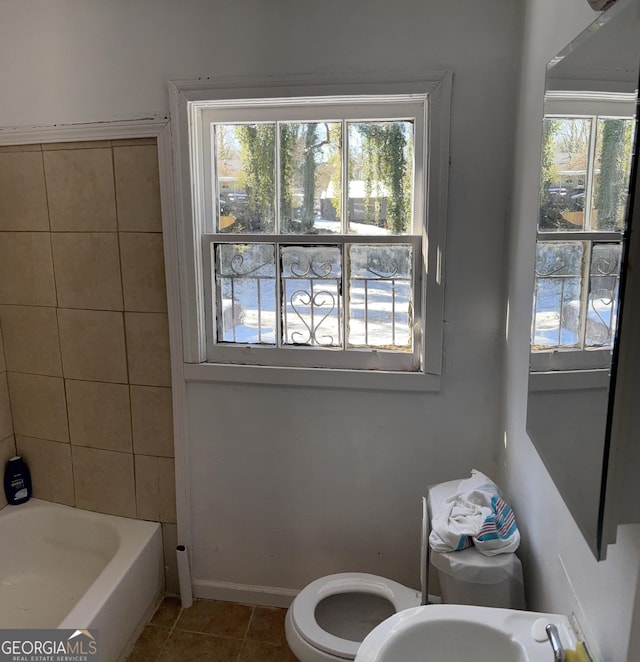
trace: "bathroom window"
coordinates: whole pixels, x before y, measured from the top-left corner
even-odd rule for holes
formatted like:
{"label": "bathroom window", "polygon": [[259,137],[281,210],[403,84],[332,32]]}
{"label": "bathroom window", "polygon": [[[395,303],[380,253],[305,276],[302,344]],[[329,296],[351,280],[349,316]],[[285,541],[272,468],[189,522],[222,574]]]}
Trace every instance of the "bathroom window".
{"label": "bathroom window", "polygon": [[342,93],[262,97],[244,90],[243,98],[214,98],[188,103],[191,208],[200,248],[201,306],[202,329],[199,362],[227,365],[393,371],[411,373],[439,373],[442,329],[442,264],[446,183],[447,133],[428,140],[433,131],[447,132],[443,106],[434,104],[431,93],[349,94]]}
{"label": "bathroom window", "polygon": [[538,221],[532,325],[532,368],[539,370],[609,368],[616,328],[620,274],[635,122],[631,113],[626,114],[619,103],[606,109],[610,112],[597,113],[597,105],[591,114],[585,114],[585,103],[580,114],[546,114],[544,119],[540,211]]}

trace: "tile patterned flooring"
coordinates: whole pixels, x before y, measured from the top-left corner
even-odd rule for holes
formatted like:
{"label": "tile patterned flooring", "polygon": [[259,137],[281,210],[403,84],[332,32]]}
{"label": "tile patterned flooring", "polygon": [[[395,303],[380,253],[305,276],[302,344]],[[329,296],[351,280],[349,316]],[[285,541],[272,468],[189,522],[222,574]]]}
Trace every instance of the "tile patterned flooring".
{"label": "tile patterned flooring", "polygon": [[256,662],[298,662],[286,644],[284,627],[285,609],[261,607],[211,600],[195,600],[190,609],[182,609],[179,598],[167,597],[162,602],[149,623],[142,632],[126,662]]}

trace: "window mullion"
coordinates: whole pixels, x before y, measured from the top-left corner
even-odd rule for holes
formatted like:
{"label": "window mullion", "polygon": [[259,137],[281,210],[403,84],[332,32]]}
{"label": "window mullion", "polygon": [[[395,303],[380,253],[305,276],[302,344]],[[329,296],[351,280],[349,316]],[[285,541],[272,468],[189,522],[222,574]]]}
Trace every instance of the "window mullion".
{"label": "window mullion", "polygon": [[217,129],[216,125],[209,125],[209,156],[204,161],[203,167],[207,184],[207,189],[205,193],[208,199],[208,203],[211,207],[211,214],[207,214],[205,222],[207,229],[212,232],[217,232],[220,213],[220,204],[219,175],[216,155],[217,153]]}
{"label": "window mullion", "polygon": [[593,243],[590,241],[586,241],[583,259],[580,294],[580,316],[578,328],[578,338],[580,350],[584,350],[586,345],[586,341],[588,313],[591,263]]}
{"label": "window mullion", "polygon": [[278,120],[275,124],[275,132],[274,147],[275,153],[274,157],[275,175],[275,203],[274,201],[275,216],[274,231],[276,235],[281,233],[281,210],[280,206],[281,202],[281,178],[280,174],[281,170],[280,161],[281,157],[280,146],[280,134],[281,124]]}
{"label": "window mullion", "polygon": [[587,168],[585,185],[584,189],[585,193],[584,206],[584,230],[593,231],[592,219],[593,197],[593,188],[595,179],[596,147],[598,124],[596,115],[591,118],[591,126],[589,147],[587,159]]}
{"label": "window mullion", "polygon": [[341,328],[342,326],[342,351],[347,351],[347,345],[348,317],[350,309],[350,277],[351,267],[346,241],[342,245],[342,279],[341,283],[342,315]]}
{"label": "window mullion", "polygon": [[[422,327],[422,321],[424,318],[425,305],[423,292],[425,288],[426,271],[424,267],[422,249],[422,237],[414,237],[413,248],[412,281],[412,286],[413,298],[411,316],[411,328],[413,353],[414,365],[419,366],[423,352],[421,347],[424,337],[424,330]],[[420,320],[419,326],[416,320]]]}
{"label": "window mullion", "polygon": [[[342,189],[341,191],[342,207],[341,222],[343,237],[347,237],[348,229],[349,180],[348,164],[349,146],[348,137],[347,120],[342,119],[342,143],[341,166]],[[342,245],[342,280],[341,284],[342,302],[342,352],[346,351],[347,347],[347,337],[350,293],[349,282],[350,265],[348,257],[348,253],[345,240]]]}
{"label": "window mullion", "polygon": [[283,332],[284,326],[284,321],[283,317],[286,310],[286,302],[283,297],[282,277],[281,241],[275,241],[275,256],[276,286],[275,318],[276,326],[276,346],[281,349],[284,344]]}
{"label": "window mullion", "polygon": [[348,127],[347,120],[342,120],[342,143],[341,166],[342,190],[341,189],[342,211],[341,225],[343,235],[348,233],[348,216],[349,194],[349,183],[348,160],[349,149],[348,134]]}

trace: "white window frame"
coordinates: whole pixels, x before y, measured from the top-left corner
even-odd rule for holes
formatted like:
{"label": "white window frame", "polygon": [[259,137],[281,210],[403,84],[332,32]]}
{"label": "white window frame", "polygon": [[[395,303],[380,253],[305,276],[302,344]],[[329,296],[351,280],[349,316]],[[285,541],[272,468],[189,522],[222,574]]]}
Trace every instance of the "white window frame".
{"label": "white window frame", "polygon": [[[545,117],[560,117],[593,119],[604,118],[635,118],[636,94],[616,93],[550,91],[545,94]],[[530,370],[542,376],[551,372],[574,372],[586,374],[591,371],[608,371],[611,363],[612,347],[598,348],[556,348],[532,350],[530,354]],[[602,242],[620,242],[624,247],[627,237],[626,231],[616,232],[583,230],[567,231],[537,230],[536,243],[556,242],[587,242],[591,248],[594,244]],[[590,156],[593,152],[596,137],[594,133],[591,137]],[[585,199],[585,210],[591,210],[591,200]],[[588,179],[590,183],[594,173],[590,169]],[[586,190],[591,191],[591,182]]]}
{"label": "white window frame", "polygon": [[[319,83],[306,76],[271,79],[224,79],[171,82],[170,87],[172,134],[176,180],[177,241],[180,259],[184,372],[188,380],[331,385],[408,390],[438,389],[441,370],[444,291],[444,249],[449,157],[449,114],[452,77],[450,71],[436,71],[425,74],[395,74],[386,78],[375,75],[359,75],[357,81],[345,75],[325,76]],[[207,115],[212,109],[229,106],[253,109],[267,102],[281,108],[298,103],[303,98],[314,104],[349,104],[399,101],[421,104],[425,114],[426,161],[423,168],[424,184],[419,203],[420,240],[421,320],[426,321],[420,330],[419,369],[408,372],[392,369],[383,361],[376,361],[374,357],[385,353],[365,349],[373,358],[365,369],[355,370],[349,367],[315,368],[292,364],[263,366],[213,362],[207,352],[207,316],[210,312],[207,270],[211,207],[203,179],[193,174],[205,172],[206,153],[202,147]],[[314,235],[313,242],[339,243],[349,239],[347,235]],[[260,349],[248,344],[240,349],[249,357]],[[396,235],[397,239],[411,241],[411,236]]]}

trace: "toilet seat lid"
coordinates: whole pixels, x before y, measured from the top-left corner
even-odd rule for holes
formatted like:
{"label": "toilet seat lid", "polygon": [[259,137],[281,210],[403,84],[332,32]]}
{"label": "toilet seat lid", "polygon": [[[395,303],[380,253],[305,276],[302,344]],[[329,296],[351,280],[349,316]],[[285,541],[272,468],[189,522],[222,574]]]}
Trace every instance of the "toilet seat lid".
{"label": "toilet seat lid", "polygon": [[420,594],[416,591],[386,578],[365,573],[340,573],[323,577],[309,584],[297,595],[290,607],[293,622],[298,633],[313,646],[329,654],[346,659],[354,659],[362,642],[356,642],[333,635],[325,630],[317,623],[315,614],[318,604],[327,597],[338,594],[355,592],[372,594],[386,599],[392,604],[396,612],[420,605]]}

